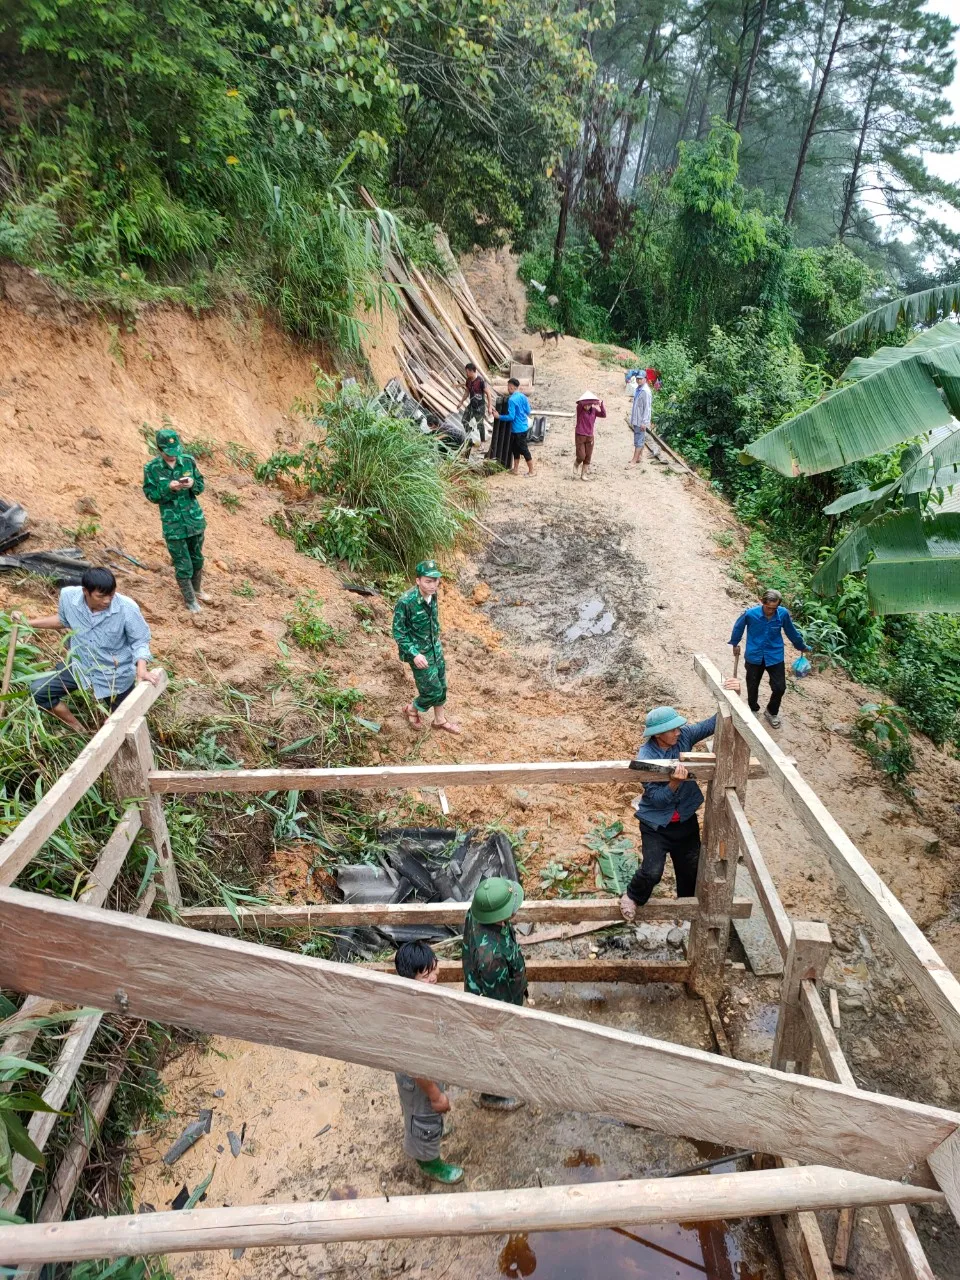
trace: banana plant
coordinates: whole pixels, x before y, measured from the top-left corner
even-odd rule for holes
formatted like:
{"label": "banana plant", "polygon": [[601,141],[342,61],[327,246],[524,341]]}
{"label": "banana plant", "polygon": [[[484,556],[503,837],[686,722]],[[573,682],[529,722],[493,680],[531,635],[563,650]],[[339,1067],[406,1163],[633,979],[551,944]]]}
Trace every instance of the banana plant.
{"label": "banana plant", "polygon": [[909,328],[923,324],[931,325],[939,319],[960,311],[960,283],[936,286],[932,288],[894,299],[870,311],[853,322],[830,335],[829,341],[841,345],[851,346],[863,339],[894,330],[902,323]]}
{"label": "banana plant", "polygon": [[880,613],[960,612],[960,544],[956,513],[942,510],[944,496],[960,479],[960,326],[947,319],[916,336],[903,347],[882,347],[870,357],[854,359],[839,379],[839,385],[817,403],[746,447],[743,462],[761,461],[788,476],[815,474],[867,458],[920,436],[922,443],[910,445],[901,458],[901,474],[896,480],[845,494],[824,510],[831,516],[866,507],[854,526],[820,568],[812,584],[819,594],[835,594],[845,575],[865,569],[870,605]]}

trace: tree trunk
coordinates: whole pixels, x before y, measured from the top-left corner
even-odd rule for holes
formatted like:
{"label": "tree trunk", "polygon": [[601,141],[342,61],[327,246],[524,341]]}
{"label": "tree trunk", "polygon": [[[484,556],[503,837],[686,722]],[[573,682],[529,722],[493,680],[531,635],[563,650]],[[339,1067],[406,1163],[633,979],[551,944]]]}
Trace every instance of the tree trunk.
{"label": "tree trunk", "polygon": [[641,166],[638,170],[639,176],[643,176],[647,172],[653,152],[663,99],[662,96],[658,96],[657,106],[654,115],[645,152],[642,158]]}
{"label": "tree trunk", "polygon": [[738,133],[742,133],[753,75],[762,39],[768,3],[768,0],[760,0],[756,29],[750,57],[742,89],[740,101],[735,128]]}
{"label": "tree trunk", "polygon": [[793,220],[799,195],[802,176],[811,142],[816,130],[816,125],[830,77],[834,60],[847,15],[847,0],[841,0],[841,4],[837,24],[826,63],[824,67],[818,92],[807,125],[802,142],[792,186],[785,212],[785,221],[789,223]]}
{"label": "tree trunk", "polygon": [[874,99],[881,72],[884,68],[885,52],[890,34],[889,26],[884,34],[876,63],[873,69],[851,172],[845,185],[844,204],[837,238],[842,244],[848,231],[853,211],[865,144],[874,103]]}
{"label": "tree trunk", "polygon": [[709,127],[711,97],[715,81],[715,71],[711,68],[703,98],[695,137],[698,141],[705,137]]}
{"label": "tree trunk", "polygon": [[[614,168],[612,182],[614,190],[618,191],[627,159],[634,121],[633,108],[630,107]],[[645,50],[638,80],[631,94],[632,101],[636,103],[641,97],[647,82],[647,69],[653,57],[659,30],[659,22],[652,26]]]}
{"label": "tree trunk", "polygon": [[[816,40],[810,84],[803,113],[804,122],[809,118],[819,86],[819,80],[827,21],[831,5],[831,0],[824,0],[824,4],[817,27]],[[802,142],[802,135],[798,141]]]}
{"label": "tree trunk", "polygon": [[575,166],[575,151],[571,150],[564,167],[560,207],[554,246],[553,265],[553,274],[556,282],[559,283],[559,275],[562,264],[573,192],[573,177]]}
{"label": "tree trunk", "polygon": [[690,122],[690,118],[702,72],[702,57],[698,56],[689,84],[683,108],[679,120],[678,130],[675,140],[672,154],[675,159],[678,154],[679,143],[685,138]]}
{"label": "tree trunk", "polygon": [[732,122],[739,83],[740,71],[742,64],[743,49],[749,24],[749,2],[745,0],[742,12],[741,32],[736,47],[736,60],[734,65],[728,97],[725,117],[728,122]]}

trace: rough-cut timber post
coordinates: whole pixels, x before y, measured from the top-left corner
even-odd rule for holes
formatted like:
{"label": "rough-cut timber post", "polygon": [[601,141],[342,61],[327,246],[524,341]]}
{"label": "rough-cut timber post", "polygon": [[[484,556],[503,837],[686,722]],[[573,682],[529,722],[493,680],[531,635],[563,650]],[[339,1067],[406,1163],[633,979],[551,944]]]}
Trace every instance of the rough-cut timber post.
{"label": "rough-cut timber post", "polygon": [[[828,925],[816,922],[793,921],[782,981],[780,1007],[771,1063],[775,1069],[790,1070],[798,1074],[808,1074],[813,1047],[813,1039],[801,1000],[801,985],[806,980],[815,981],[822,976],[831,951],[831,938]],[[795,1064],[789,1069],[787,1063]]]}
{"label": "rough-cut timber post", "polygon": [[739,845],[738,834],[727,803],[727,792],[733,790],[742,803],[750,768],[750,747],[735,727],[729,707],[721,705],[718,712],[714,741],[716,768],[708,789],[696,891],[701,913],[691,924],[688,954],[690,966],[689,986],[699,996],[716,1001],[722,992],[724,965],[729,939]]}
{"label": "rough-cut timber post", "polygon": [[139,805],[142,823],[148,839],[156,854],[163,881],[164,894],[169,906],[179,908],[182,902],[167,825],[164,816],[162,798],[150,792],[148,775],[155,767],[152,745],[146,721],[141,717],[129,730],[122,745],[107,768],[118,798],[122,800],[134,799]]}

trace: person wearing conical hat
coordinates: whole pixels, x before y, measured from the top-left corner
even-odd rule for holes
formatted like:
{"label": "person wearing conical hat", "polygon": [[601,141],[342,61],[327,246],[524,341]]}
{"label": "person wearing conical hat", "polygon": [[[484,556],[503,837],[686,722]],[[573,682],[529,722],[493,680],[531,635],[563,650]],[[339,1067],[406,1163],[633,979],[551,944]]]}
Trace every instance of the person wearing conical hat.
{"label": "person wearing conical hat", "polygon": [[[527,995],[527,982],[524,958],[511,922],[523,900],[523,890],[520,884],[504,877],[490,877],[481,881],[475,892],[464,921],[462,952],[464,992],[521,1006]],[[513,1111],[523,1104],[518,1098],[480,1093],[479,1105],[492,1110]]]}
{"label": "person wearing conical hat", "polygon": [[447,695],[446,666],[440,640],[440,628],[437,593],[442,573],[434,560],[421,561],[416,567],[415,585],[399,597],[394,612],[392,634],[397,644],[400,660],[409,663],[417,689],[417,697],[403,708],[411,728],[423,727],[422,716],[432,708],[434,712],[433,728],[457,735],[461,733],[460,726],[446,717],[445,706]]}
{"label": "person wearing conical hat", "polygon": [[143,491],[147,499],[160,507],[162,534],[173,562],[176,578],[186,607],[192,614],[200,611],[200,602],[209,603],[213,598],[202,590],[203,545],[206,522],[199,498],[204,489],[204,479],[193,457],[184,451],[179,435],[174,429],[167,427],[156,432],[157,456],[144,466]]}
{"label": "person wearing conical hat", "polygon": [[671,706],[657,706],[646,714],[643,741],[636,754],[635,760],[676,760],[676,766],[669,778],[645,783],[635,812],[640,828],[642,860],[619,903],[625,920],[634,921],[638,907],[646,903],[662,877],[667,856],[673,860],[677,897],[695,897],[700,848],[700,829],[697,813],[704,799],[701,789],[680,758],[681,752],[690,751],[695,744],[711,736],[715,732],[716,716],[691,724]]}
{"label": "person wearing conical hat", "polygon": [[574,475],[585,481],[590,479],[589,470],[591,464],[595,439],[595,424],[597,419],[607,417],[603,400],[592,391],[587,390],[578,398],[576,406]]}

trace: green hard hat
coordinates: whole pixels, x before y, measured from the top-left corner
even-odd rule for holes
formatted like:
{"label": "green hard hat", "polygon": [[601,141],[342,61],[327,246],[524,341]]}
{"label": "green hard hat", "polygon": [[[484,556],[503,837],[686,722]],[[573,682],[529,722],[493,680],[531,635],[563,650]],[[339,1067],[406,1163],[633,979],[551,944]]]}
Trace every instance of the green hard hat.
{"label": "green hard hat", "polygon": [[651,709],[646,715],[644,732],[643,737],[646,739],[684,725],[688,722],[685,717],[677,713],[673,707],[665,706],[659,706]]}
{"label": "green hard hat", "polygon": [[176,430],[169,428],[164,428],[157,431],[156,436],[156,446],[160,451],[169,456],[178,456],[182,450],[180,438]]}
{"label": "green hard hat", "polygon": [[427,560],[417,564],[415,573],[416,577],[442,578],[442,573],[435,561],[431,560]]}
{"label": "green hard hat", "polygon": [[471,905],[471,913],[476,921],[483,924],[496,923],[509,919],[515,912],[523,900],[523,890],[520,884],[504,877],[491,877],[481,881],[476,890]]}

